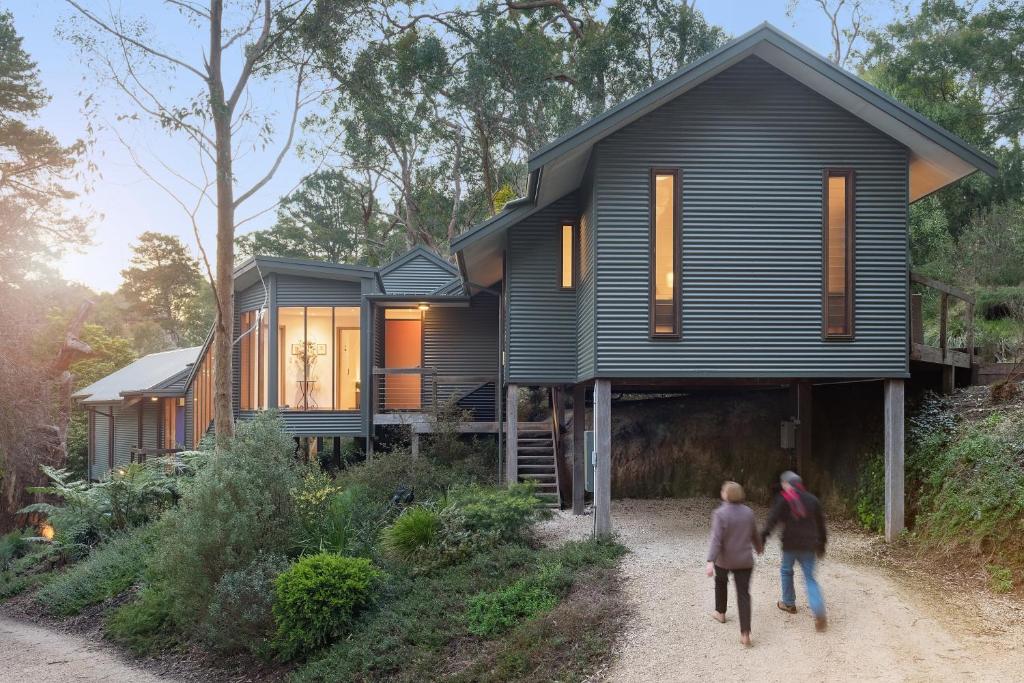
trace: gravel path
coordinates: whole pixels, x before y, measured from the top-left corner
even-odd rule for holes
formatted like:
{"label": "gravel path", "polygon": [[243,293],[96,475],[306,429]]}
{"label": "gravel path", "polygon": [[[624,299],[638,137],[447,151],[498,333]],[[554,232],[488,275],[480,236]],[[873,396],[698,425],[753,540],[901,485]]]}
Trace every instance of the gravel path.
{"label": "gravel path", "polygon": [[[752,583],[754,648],[741,647],[732,583],[726,625],[712,621],[713,583],[703,572],[712,500],[615,500],[612,518],[620,540],[632,551],[624,558],[624,588],[632,613],[612,667],[600,679],[618,682],[716,680],[788,681],[799,680],[830,681],[868,680],[877,681],[1012,681],[1024,678],[1024,635],[1019,627],[1000,631],[988,622],[986,633],[919,587],[906,586],[896,577],[855,559],[866,542],[862,534],[837,532],[831,540],[829,556],[818,569],[831,625],[827,633],[816,633],[805,600],[801,578],[797,578],[798,614],[789,615],[777,610],[779,550],[775,537],[758,563]],[[548,540],[582,538],[590,534],[593,517],[558,513],[541,531]],[[976,612],[984,612],[984,605],[972,604]],[[766,511],[756,510],[762,520]]]}
{"label": "gravel path", "polygon": [[171,679],[160,677],[124,662],[107,647],[77,636],[52,630],[0,616],[0,681],[20,681],[38,683],[102,682],[107,683],[121,682],[142,683],[160,682],[165,683]]}

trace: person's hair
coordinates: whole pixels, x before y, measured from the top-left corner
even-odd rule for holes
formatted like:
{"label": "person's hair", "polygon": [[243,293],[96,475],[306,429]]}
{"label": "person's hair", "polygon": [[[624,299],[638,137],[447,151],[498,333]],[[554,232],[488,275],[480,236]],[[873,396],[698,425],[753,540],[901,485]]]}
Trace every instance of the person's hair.
{"label": "person's hair", "polygon": [[736,503],[744,501],[744,491],[741,485],[734,481],[725,481],[722,488],[725,498],[728,502]]}

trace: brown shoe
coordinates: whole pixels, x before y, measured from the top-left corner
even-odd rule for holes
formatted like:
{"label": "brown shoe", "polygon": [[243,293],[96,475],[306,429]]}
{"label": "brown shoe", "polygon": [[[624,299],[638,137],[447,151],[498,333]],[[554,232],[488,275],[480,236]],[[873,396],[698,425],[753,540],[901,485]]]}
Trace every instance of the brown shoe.
{"label": "brown shoe", "polygon": [[749,632],[745,633],[741,633],[741,644],[747,647],[751,647],[752,645],[751,637]]}
{"label": "brown shoe", "polygon": [[823,632],[827,629],[828,623],[827,617],[821,616],[823,617],[815,617],[815,627],[818,632]]}
{"label": "brown shoe", "polygon": [[717,611],[713,611],[711,615],[713,619],[721,623],[726,623],[726,615]]}
{"label": "brown shoe", "polygon": [[797,613],[797,609],[795,605],[788,605],[780,601],[777,604],[778,609],[788,613],[793,614]]}

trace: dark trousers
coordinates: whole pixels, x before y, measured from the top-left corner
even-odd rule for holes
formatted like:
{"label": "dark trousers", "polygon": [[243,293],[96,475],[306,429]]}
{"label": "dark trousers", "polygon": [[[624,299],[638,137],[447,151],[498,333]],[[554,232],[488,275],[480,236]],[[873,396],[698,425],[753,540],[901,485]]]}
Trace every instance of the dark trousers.
{"label": "dark trousers", "polygon": [[736,589],[741,633],[749,633],[751,628],[751,603],[749,590],[752,568],[728,570],[715,565],[715,608],[717,612],[724,614],[727,608],[728,584],[728,574],[732,572]]}

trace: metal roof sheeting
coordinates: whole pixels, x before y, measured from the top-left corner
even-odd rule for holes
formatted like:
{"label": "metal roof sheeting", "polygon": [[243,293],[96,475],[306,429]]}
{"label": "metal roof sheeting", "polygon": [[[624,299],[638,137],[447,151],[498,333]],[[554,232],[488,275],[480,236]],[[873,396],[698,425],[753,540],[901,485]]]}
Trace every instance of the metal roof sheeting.
{"label": "metal roof sheeting", "polygon": [[123,399],[122,393],[140,392],[156,387],[185,370],[189,364],[194,363],[198,357],[201,347],[198,346],[150,354],[74,393],[73,397],[87,403],[117,402]]}

